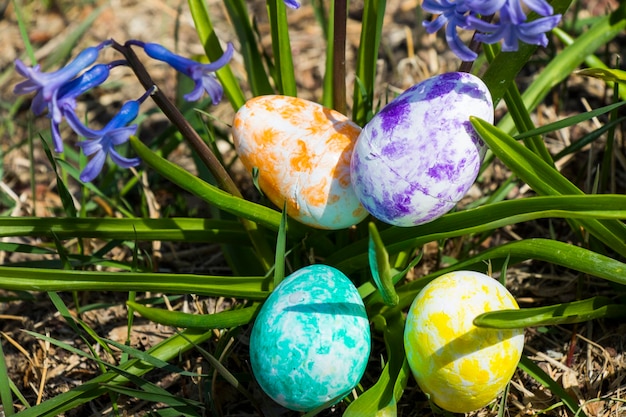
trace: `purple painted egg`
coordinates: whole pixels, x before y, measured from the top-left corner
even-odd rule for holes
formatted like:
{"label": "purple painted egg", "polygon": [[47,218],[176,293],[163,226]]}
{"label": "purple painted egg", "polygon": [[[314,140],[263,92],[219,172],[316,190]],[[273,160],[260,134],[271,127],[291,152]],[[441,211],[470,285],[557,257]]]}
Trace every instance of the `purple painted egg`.
{"label": "purple painted egg", "polygon": [[477,177],[487,147],[474,130],[469,120],[470,116],[476,116],[493,124],[494,115],[492,98],[486,85],[477,77],[468,73],[453,72],[434,76],[411,87],[386,106],[364,127],[357,140],[351,159],[351,178],[354,189],[363,206],[375,217],[390,224],[407,227],[429,222],[448,212],[467,192]]}

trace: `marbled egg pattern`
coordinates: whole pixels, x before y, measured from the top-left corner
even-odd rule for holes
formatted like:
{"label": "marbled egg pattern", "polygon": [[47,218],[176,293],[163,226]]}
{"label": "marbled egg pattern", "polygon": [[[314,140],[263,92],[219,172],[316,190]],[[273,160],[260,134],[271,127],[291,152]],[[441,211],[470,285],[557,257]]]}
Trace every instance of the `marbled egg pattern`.
{"label": "marbled egg pattern", "polygon": [[285,202],[288,215],[305,224],[322,229],[339,229],[349,227],[363,220],[368,212],[362,207],[351,186],[350,171],[350,160],[355,141],[361,129],[341,114],[310,101],[286,96],[269,95],[252,98],[236,113],[233,126],[233,138],[239,157],[248,171],[255,167],[259,168],[259,186],[273,204],[282,209]]}
{"label": "marbled egg pattern", "polygon": [[358,138],[351,161],[351,173],[354,188],[363,205],[375,218],[399,226],[413,226],[431,221],[449,211],[466,194],[476,178],[487,147],[475,132],[469,120],[470,116],[476,116],[493,123],[493,103],[488,89],[480,79],[470,74],[453,72],[432,77],[411,87],[387,105],[368,122]]}
{"label": "marbled egg pattern", "polygon": [[501,330],[478,328],[473,325],[473,319],[480,314],[489,311],[518,308],[516,301],[506,288],[497,281],[481,273],[469,271],[457,271],[438,277],[423,288],[411,305],[406,322],[404,341],[408,362],[419,385],[437,405],[449,411],[463,413],[481,408],[496,398],[510,380],[520,359],[524,343],[523,329]]}
{"label": "marbled egg pattern", "polygon": [[364,373],[370,351],[370,328],[364,305],[357,290],[348,278],[335,268],[323,265],[312,265],[296,271],[279,284],[264,303],[254,323],[250,341],[250,358],[253,372],[257,381],[264,391],[279,404],[296,411],[309,411],[330,401],[337,402],[347,395],[357,384]]}

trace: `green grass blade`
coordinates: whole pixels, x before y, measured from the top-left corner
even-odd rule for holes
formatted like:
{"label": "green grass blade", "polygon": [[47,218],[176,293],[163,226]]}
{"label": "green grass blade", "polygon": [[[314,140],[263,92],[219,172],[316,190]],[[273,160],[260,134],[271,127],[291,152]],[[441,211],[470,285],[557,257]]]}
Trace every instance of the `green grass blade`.
{"label": "green grass blade", "polygon": [[218,208],[240,217],[248,219],[277,231],[280,226],[280,219],[281,215],[278,211],[250,202],[227,193],[214,186],[203,181],[187,171],[157,155],[148,148],[136,138],[131,137],[130,141],[138,156],[146,163],[166,178],[170,180],[179,186]]}
{"label": "green grass blade", "polygon": [[541,126],[529,131],[515,135],[515,139],[524,139],[524,138],[536,135],[541,135],[575,125],[610,112],[625,105],[626,101],[619,101],[621,102],[611,104],[600,108],[562,119],[558,121]]}
{"label": "green grass blade", "polygon": [[[562,242],[545,239],[534,238],[509,243],[489,249],[446,268],[441,269],[420,279],[403,285],[396,289],[400,298],[397,308],[401,309],[409,306],[419,291],[429,282],[439,276],[449,272],[466,269],[486,272],[487,264],[491,263],[494,271],[501,267],[505,261],[510,264],[517,263],[532,259],[547,262],[617,283],[626,286],[626,264],[592,251]],[[373,304],[378,300],[369,300]]]}
{"label": "green grass blade", "polygon": [[273,288],[275,288],[285,279],[285,268],[286,246],[286,223],[287,219],[286,208],[286,203],[282,210],[280,227],[278,232],[276,244],[274,268],[273,281]]}
{"label": "green grass blade", "polygon": [[380,410],[391,411],[390,415],[396,415],[396,402],[402,395],[410,374],[410,370],[405,358],[404,349],[397,348],[403,346],[404,321],[400,313],[390,316],[387,320],[379,315],[373,319],[374,325],[380,328],[384,333],[385,344],[388,357],[387,362],[377,382],[350,404],[344,413],[344,417],[374,417],[382,415]]}
{"label": "green grass blade", "polygon": [[171,394],[164,390],[164,392],[152,392],[130,388],[113,384],[102,384],[106,389],[129,397],[157,404],[164,404],[176,410],[178,416],[184,416],[199,417],[202,415],[197,412],[202,408],[202,403],[194,400],[182,398]]}
{"label": "green grass blade", "polygon": [[128,301],[127,305],[131,307],[144,318],[156,323],[182,328],[217,329],[222,329],[234,327],[249,323],[253,318],[260,307],[260,304],[255,304],[249,307],[224,311],[219,313],[203,315],[193,314],[147,307],[139,303]]}
{"label": "green grass blade", "polygon": [[352,120],[362,127],[373,116],[374,90],[378,53],[381,39],[383,19],[385,12],[386,4],[386,0],[371,0],[365,2],[363,13],[360,46],[357,57],[356,66],[356,72],[357,82],[355,82],[353,97],[353,111]]}
{"label": "green grass blade", "polygon": [[388,253],[385,248],[382,240],[374,222],[368,223],[369,233],[368,255],[371,274],[381,296],[385,304],[392,306],[397,305],[398,301],[398,297],[394,285]]}
{"label": "green grass blade", "polygon": [[504,329],[525,328],[523,327],[556,325],[578,323],[600,318],[626,318],[626,307],[622,304],[612,304],[610,298],[598,296],[588,299],[542,307],[495,311],[481,314],[474,319],[473,324],[478,327]]}
{"label": "green grass blade", "polygon": [[603,68],[590,68],[577,71],[577,75],[588,76],[601,79],[607,82],[617,82],[626,83],[626,71],[621,70],[617,69]]}
{"label": "green grass blade", "polygon": [[335,36],[334,32],[335,22],[335,0],[331,0],[327,1],[320,1],[315,7],[322,9],[319,13],[323,13],[325,8],[328,13],[328,18],[322,23],[327,32],[326,35],[326,54],[325,71],[323,83],[323,92],[321,104],[328,108],[333,108],[334,92],[334,82],[333,75],[334,63],[333,59],[334,55],[334,40]]}
{"label": "green grass blade", "polygon": [[12,416],[14,413],[12,392],[11,391],[11,381],[9,377],[5,359],[2,344],[0,340],[0,404],[2,404],[2,408],[5,416]]}
{"label": "green grass blade", "polygon": [[289,36],[289,25],[287,19],[287,14],[286,7],[283,0],[268,0],[267,5],[274,58],[275,84],[277,85],[279,93],[288,96],[297,96],[297,91],[291,46]]}
{"label": "green grass blade", "polygon": [[[128,382],[128,378],[113,371],[108,372],[64,393],[58,395],[38,405],[20,412],[20,417],[52,417],[57,416],[68,410],[74,409],[108,392],[102,384],[108,383],[123,384]],[[195,345],[203,343],[214,335],[213,330],[205,331],[194,329],[188,329],[180,334],[171,337],[159,343],[147,351],[152,357],[165,361],[169,361],[187,351]],[[135,358],[119,366],[125,373],[138,377],[155,368],[150,365]]]}
{"label": "green grass blade", "polygon": [[[208,6],[205,0],[187,0],[199,39],[203,46],[206,54],[210,60],[214,61],[220,58],[224,52],[219,40],[215,32],[209,16]],[[224,88],[224,92],[234,110],[238,110],[246,101],[244,94],[236,78],[229,65],[226,65],[216,72],[217,77]]]}
{"label": "green grass blade", "polygon": [[599,128],[593,131],[567,146],[557,153],[554,157],[555,161],[567,155],[573,154],[579,151],[584,147],[590,143],[598,139],[603,135],[608,132],[615,129],[618,125],[626,121],[626,117],[621,117],[617,119],[610,121]]}
{"label": "green grass blade", "polygon": [[[381,237],[386,243],[386,249],[391,254],[420,246],[428,242],[470,234],[489,231],[512,224],[543,218],[551,218],[624,219],[626,215],[626,195],[580,195],[578,196],[542,196],[495,203],[459,212],[450,213],[430,223],[410,228],[392,227],[381,232]],[[334,266],[346,273],[351,273],[367,266],[367,239],[362,239],[336,251],[326,259],[326,263]]]}
{"label": "green grass blade", "polygon": [[[595,55],[592,54],[585,57],[585,64],[592,69],[600,71],[605,70],[609,70],[609,67],[599,58]],[[558,28],[554,28],[553,33],[567,46],[571,45],[576,41],[572,37],[562,30]],[[619,92],[618,97],[622,100],[626,100],[626,90],[622,89]],[[614,87],[614,82],[611,80],[607,80],[607,84],[610,88]]]}
{"label": "green grass blade", "polygon": [[246,4],[243,0],[225,0],[224,4],[232,21],[235,30],[241,46],[240,52],[243,56],[247,77],[253,96],[273,94],[274,90],[271,85],[260,53],[257,46],[258,40],[255,34],[247,11]]}
{"label": "green grass blade", "polygon": [[228,277],[186,274],[132,273],[80,271],[69,271],[49,269],[40,269],[13,267],[0,267],[0,288],[11,290],[36,291],[147,291],[173,293],[194,293],[214,296],[237,297],[255,300],[261,300],[266,298],[269,292],[263,289],[265,281],[263,277]]}
{"label": "green grass blade", "polygon": [[[508,111],[513,119],[519,133],[520,132],[527,132],[536,129],[528,111],[525,107],[521,96],[516,84],[511,83],[505,93],[504,98]],[[547,163],[553,165],[552,157],[540,136],[536,134],[524,137],[524,144]],[[485,53],[490,61],[494,59],[496,47],[487,44],[483,46]]]}
{"label": "green grass blade", "polygon": [[518,367],[529,375],[545,387],[549,389],[552,393],[561,398],[562,401],[571,412],[578,416],[586,417],[585,413],[579,406],[576,400],[570,396],[564,388],[555,381],[544,371],[530,359],[524,355],[522,355]]}
{"label": "green grass blade", "polygon": [[228,243],[244,245],[248,242],[246,233],[240,223],[235,221],[187,218],[151,219],[143,218],[132,219],[112,218],[40,218],[0,217],[0,237],[19,236],[33,236],[50,238],[56,235],[59,239],[80,238],[98,238],[108,240],[161,240],[218,243]]}
{"label": "green grass blade", "polygon": [[[555,169],[546,163],[539,157],[519,143],[513,138],[489,123],[475,118],[471,118],[472,123],[477,132],[488,145],[492,152],[516,175],[538,193],[544,195],[583,195],[583,192]],[[595,237],[620,254],[626,257],[626,225],[619,221],[587,219],[582,219],[578,222]],[[608,205],[620,208],[626,208],[626,206],[619,206],[614,202]]]}

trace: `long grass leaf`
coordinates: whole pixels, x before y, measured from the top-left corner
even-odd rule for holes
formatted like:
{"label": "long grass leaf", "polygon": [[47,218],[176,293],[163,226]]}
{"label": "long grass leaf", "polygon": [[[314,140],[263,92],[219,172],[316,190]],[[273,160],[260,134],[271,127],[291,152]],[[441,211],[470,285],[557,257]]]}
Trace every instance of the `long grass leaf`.
{"label": "long grass leaf", "polygon": [[7,368],[7,363],[5,359],[2,343],[0,341],[0,404],[2,404],[3,409],[5,416],[12,416],[14,413],[13,400],[9,375]]}
{"label": "long grass leaf", "polygon": [[254,96],[273,94],[274,90],[271,85],[260,53],[258,49],[258,40],[255,34],[247,11],[246,4],[243,0],[225,0],[224,5],[233,23],[241,48],[239,51],[242,54],[251,91]]}
{"label": "long grass leaf", "polygon": [[[578,196],[541,196],[495,203],[463,211],[448,214],[430,223],[410,228],[391,227],[381,232],[381,237],[386,243],[386,249],[391,254],[420,246],[428,242],[470,234],[490,231],[508,225],[541,218],[608,219],[626,219],[626,195],[580,195]],[[346,273],[350,273],[367,266],[367,239],[362,239],[335,252],[324,261]]]}
{"label": "long grass leaf", "polygon": [[[544,195],[583,195],[583,192],[555,169],[503,131],[489,123],[476,118],[471,118],[472,123],[477,132],[488,145],[492,152],[515,174],[538,193]],[[626,225],[622,222],[616,220],[612,221],[603,221],[592,219],[581,219],[577,221],[594,236],[609,247],[622,255],[626,257]],[[621,209],[626,208],[613,201],[609,206]]]}
{"label": "long grass leaf", "polygon": [[[497,247],[491,248],[448,267],[440,269],[419,279],[397,287],[397,292],[400,298],[397,308],[401,309],[408,307],[422,287],[437,277],[449,272],[466,269],[486,272],[489,263],[495,271],[505,263],[513,264],[533,259],[546,262],[623,285],[626,285],[626,264],[595,252],[569,244],[548,239],[533,238],[509,243]],[[378,295],[374,294],[369,302],[373,305],[377,302]]]}
{"label": "long grass leaf", "polygon": [[27,218],[11,217],[2,217],[0,221],[0,237],[19,236],[33,236],[50,238],[55,235],[60,239],[66,239],[80,237],[87,237],[111,240],[162,240],[215,243],[229,243],[244,245],[248,242],[246,233],[239,222],[222,220],[183,218],[155,219],[140,218],[134,219],[106,218],[43,218],[31,217]]}
{"label": "long grass leaf", "polygon": [[228,277],[185,274],[133,273],[78,271],[73,271],[37,269],[34,275],[34,268],[0,267],[0,287],[9,290],[42,291],[148,291],[174,293],[194,293],[214,296],[239,297],[249,299],[261,300],[267,297],[268,291],[263,290],[264,284],[264,277]]}
{"label": "long grass leaf", "polygon": [[200,315],[147,307],[139,303],[127,301],[127,304],[143,317],[153,322],[166,325],[182,328],[217,329],[222,329],[234,327],[249,323],[253,318],[260,307],[260,304],[255,304],[249,307],[238,309],[234,309],[212,314]]}
{"label": "long grass leaf", "polygon": [[530,359],[524,355],[522,355],[518,367],[529,375],[542,385],[547,388],[560,398],[570,411],[576,415],[586,417],[586,415],[580,407],[575,399],[570,396],[564,388],[555,381],[542,369]]}
{"label": "long grass leaf", "polygon": [[[20,417],[52,417],[57,416],[68,410],[74,409],[98,397],[107,393],[107,389],[102,385],[106,383],[124,384],[130,381],[126,375],[138,377],[155,368],[137,359],[133,359],[117,367],[125,373],[121,376],[120,372],[110,371],[66,392],[60,394],[38,405],[27,409],[20,412]],[[213,336],[213,331],[200,331],[193,328],[171,337],[159,343],[146,352],[154,357],[167,362],[190,349],[196,344],[202,343]]]}
{"label": "long grass leaf", "polygon": [[352,120],[362,127],[373,116],[374,88],[377,64],[379,46],[381,41],[383,20],[386,7],[386,0],[372,0],[365,2],[363,12],[360,45],[358,52],[356,64],[356,72],[357,82],[355,82],[353,97],[353,109]]}
{"label": "long grass leaf", "polygon": [[600,318],[626,318],[626,306],[622,304],[613,304],[608,297],[598,296],[583,300],[541,307],[527,308],[512,310],[503,310],[484,313],[476,317],[472,323],[478,327],[505,329],[521,328],[535,326],[541,326],[579,323]]}
{"label": "long grass leaf", "polygon": [[[218,59],[223,55],[224,51],[216,34],[209,16],[208,6],[205,0],[187,0],[190,10],[199,39],[203,46],[206,54],[210,60],[214,61]],[[236,111],[245,103],[246,99],[237,79],[229,65],[225,65],[216,72],[218,78],[224,89],[225,94],[231,104],[232,108]]]}
{"label": "long grass leaf", "polygon": [[287,14],[286,7],[283,0],[268,0],[267,4],[274,59],[274,70],[275,82],[278,88],[279,93],[288,96],[296,96],[297,92],[291,47],[289,36],[289,25],[287,21]]}

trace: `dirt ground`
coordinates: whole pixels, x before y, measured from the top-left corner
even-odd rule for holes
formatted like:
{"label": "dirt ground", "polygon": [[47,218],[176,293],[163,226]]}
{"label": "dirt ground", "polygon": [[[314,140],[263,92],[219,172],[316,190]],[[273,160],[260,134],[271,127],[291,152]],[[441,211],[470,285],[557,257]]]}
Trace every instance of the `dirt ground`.
{"label": "dirt ground", "polygon": [[[32,159],[27,144],[28,101],[15,108],[17,100],[11,91],[19,79],[13,68],[14,59],[26,56],[13,4],[20,4],[37,60],[45,63],[91,14],[98,13],[78,43],[85,47],[112,37],[119,42],[135,39],[160,43],[187,56],[203,54],[186,1],[169,0],[122,1],[0,1],[0,119],[6,121],[0,127],[2,172],[0,209],[12,216],[53,216],[61,206],[51,167],[40,146],[36,145]],[[611,417],[626,416],[626,356],[626,323],[595,320],[581,325],[527,330],[526,354],[584,405],[588,416]],[[44,294],[19,294],[30,299],[14,300],[15,294],[0,290],[0,335],[12,379],[31,404],[51,398],[99,374],[96,364],[23,334],[21,328],[50,334],[59,339],[80,343]],[[418,0],[389,0],[384,28],[377,93],[399,92],[428,76],[457,69],[459,63],[439,36],[425,34],[419,23]],[[509,286],[523,307],[574,300],[580,285],[595,295],[612,295],[615,290],[604,282],[589,279],[582,281],[549,266],[532,264],[514,268],[509,275]],[[289,11],[290,30],[300,97],[319,101],[324,67],[324,40],[310,5],[305,1],[302,9]],[[209,394],[193,381],[164,374],[155,376],[168,391],[194,399],[213,398],[215,415],[248,416],[257,414],[230,385],[218,379]],[[542,124],[582,110],[586,101],[593,107],[609,103],[610,97],[602,83],[571,76],[568,80],[568,103],[553,98],[540,106],[534,117]],[[563,416],[567,414],[552,393],[519,371],[512,381],[507,416],[528,416],[545,410],[546,415]],[[176,264],[179,272],[225,273],[225,263],[218,248],[166,245],[159,248],[162,266]],[[123,307],[124,295],[82,293],[82,305],[107,301],[111,307],[85,313],[82,318],[102,336],[123,342],[126,336],[126,312]],[[114,72],[110,87],[93,96],[98,105],[89,107],[95,119],[106,120],[107,108],[116,108],[125,100],[139,97],[144,92],[128,70]],[[137,318],[132,336],[132,345],[144,349],[173,334],[172,329]],[[359,42],[361,1],[352,1],[349,14],[347,55],[349,92],[354,81],[352,64]],[[424,416],[427,403],[412,378],[399,406],[398,416]],[[506,227],[492,238],[504,241],[530,236],[545,236],[553,231],[549,221],[539,221],[522,227]],[[173,309],[208,313],[234,300],[216,300],[190,296],[170,301]],[[220,40],[238,45],[221,1],[207,0]],[[246,334],[242,334],[232,345],[227,365],[231,371],[249,375],[245,357]],[[148,69],[163,91],[174,91],[176,79],[172,71],[155,62],[146,61]],[[258,20],[264,50],[271,52],[264,2],[256,1],[250,3],[251,12]],[[592,121],[549,138],[556,150],[594,128]],[[104,397],[66,415],[108,415],[111,411],[108,399]],[[292,415],[265,398],[251,381],[247,381],[266,416]],[[581,2],[581,18],[615,6],[616,1]],[[146,415],[146,403],[130,399],[122,406],[124,415]],[[184,167],[194,170],[189,150],[181,146],[171,157]],[[226,102],[210,109],[219,120],[232,120],[232,111]],[[200,356],[189,355],[182,359],[186,369],[201,369],[207,366]],[[0,252],[0,263],[29,262],[30,256]],[[507,174],[497,165],[483,184],[490,188]],[[237,76],[245,82],[243,59],[236,53],[231,65]],[[378,376],[375,363],[361,383],[370,387]],[[564,169],[575,173],[583,162],[574,159],[563,162]],[[47,118],[30,119],[35,130],[48,128]],[[150,126],[155,130],[163,128],[164,118],[151,115]],[[31,165],[34,169],[37,212],[33,212]],[[340,415],[343,410],[340,404],[323,415]],[[106,50],[103,59],[118,57],[113,50]],[[469,198],[478,198],[483,192],[473,188]],[[427,273],[428,259],[415,273]],[[218,337],[205,348],[210,351],[220,342]],[[38,240],[12,239],[17,242],[37,244]],[[471,415],[494,415],[490,410],[482,410]],[[516,189],[516,198],[530,190]],[[69,295],[62,295],[70,306],[73,301]],[[120,250],[120,260],[131,255]],[[622,193],[626,186],[618,183]]]}

